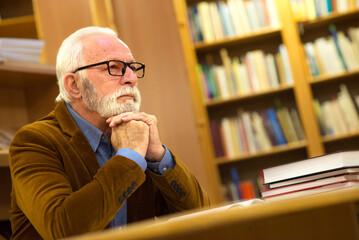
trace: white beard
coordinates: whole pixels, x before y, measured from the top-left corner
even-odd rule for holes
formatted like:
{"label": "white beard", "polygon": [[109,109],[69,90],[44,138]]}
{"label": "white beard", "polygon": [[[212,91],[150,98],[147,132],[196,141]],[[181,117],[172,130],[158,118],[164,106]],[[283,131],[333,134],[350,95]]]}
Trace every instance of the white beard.
{"label": "white beard", "polygon": [[[117,91],[109,95],[103,97],[99,97],[98,93],[95,87],[89,79],[85,78],[81,80],[83,89],[82,98],[84,103],[87,108],[100,114],[102,117],[107,118],[126,112],[139,111],[141,99],[140,92],[136,86],[129,86],[118,89]],[[122,103],[118,103],[117,100],[120,96],[128,94],[133,95],[134,99],[129,99]]]}

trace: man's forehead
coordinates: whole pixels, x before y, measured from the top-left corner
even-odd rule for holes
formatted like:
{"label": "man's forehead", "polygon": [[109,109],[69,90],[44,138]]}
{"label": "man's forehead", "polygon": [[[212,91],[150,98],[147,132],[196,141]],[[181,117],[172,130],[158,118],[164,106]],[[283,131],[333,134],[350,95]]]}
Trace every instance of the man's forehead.
{"label": "man's forehead", "polygon": [[131,52],[127,45],[123,41],[113,36],[109,35],[105,35],[97,35],[89,36],[82,42],[84,43],[83,48],[83,52],[85,59],[90,60],[102,60],[119,59],[124,61],[133,60],[133,57]]}

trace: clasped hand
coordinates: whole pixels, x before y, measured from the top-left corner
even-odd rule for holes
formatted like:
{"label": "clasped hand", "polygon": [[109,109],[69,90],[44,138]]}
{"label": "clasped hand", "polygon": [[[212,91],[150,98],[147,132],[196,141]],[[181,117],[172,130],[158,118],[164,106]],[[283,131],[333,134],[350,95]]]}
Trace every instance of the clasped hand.
{"label": "clasped hand", "polygon": [[111,138],[111,142],[113,146],[116,151],[121,148],[128,148],[134,150],[143,156],[148,161],[154,162],[159,161],[163,158],[165,151],[160,141],[156,117],[152,115],[147,114],[143,112],[127,112],[111,117],[106,121],[112,129]]}

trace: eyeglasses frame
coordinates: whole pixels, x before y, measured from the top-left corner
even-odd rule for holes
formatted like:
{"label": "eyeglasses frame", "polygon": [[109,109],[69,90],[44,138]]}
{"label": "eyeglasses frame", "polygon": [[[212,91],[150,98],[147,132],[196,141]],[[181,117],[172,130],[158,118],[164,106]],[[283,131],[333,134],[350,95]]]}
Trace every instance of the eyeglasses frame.
{"label": "eyeglasses frame", "polygon": [[[128,63],[120,60],[107,60],[109,61],[105,61],[88,65],[75,69],[72,73],[75,73],[81,70],[96,66],[104,64],[108,65],[107,66],[107,68],[109,75],[114,76],[122,76],[125,74],[127,67],[132,70],[130,67],[131,64],[139,64],[142,66],[138,68],[137,67],[136,71],[143,69],[143,73],[141,77],[138,77],[136,74],[137,78],[143,78],[145,74],[145,64],[138,62],[132,62]],[[124,67],[122,71],[122,75],[117,75],[111,74],[110,69],[109,62],[112,62],[110,61],[115,61],[120,62],[124,64]]]}

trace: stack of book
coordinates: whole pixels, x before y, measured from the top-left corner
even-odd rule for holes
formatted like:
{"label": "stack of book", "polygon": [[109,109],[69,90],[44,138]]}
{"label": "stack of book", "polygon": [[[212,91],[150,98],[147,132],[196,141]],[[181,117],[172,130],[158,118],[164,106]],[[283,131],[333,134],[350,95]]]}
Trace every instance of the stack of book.
{"label": "stack of book", "polygon": [[302,144],[305,139],[305,135],[303,129],[297,110],[293,108],[282,107],[279,99],[276,99],[276,108],[269,108],[262,111],[250,111],[239,109],[237,116],[223,117],[221,121],[211,120],[210,123],[211,135],[216,157],[221,157],[225,156],[229,158],[234,158],[238,157],[270,150],[277,146],[291,144]]}
{"label": "stack of book", "polygon": [[192,38],[194,42],[211,42],[231,37],[247,35],[253,32],[268,28],[278,28],[280,24],[275,2],[274,0],[228,0],[226,1],[201,1],[194,5],[188,8],[188,20],[190,27]]}
{"label": "stack of book", "polygon": [[223,64],[215,64],[208,62],[198,64],[197,68],[198,76],[202,90],[203,100],[218,99],[226,99],[240,96],[244,96],[281,87],[293,85],[293,80],[292,71],[289,62],[289,58],[287,50],[284,44],[280,44],[278,48],[278,52],[274,54],[265,52],[261,50],[250,51],[241,56],[235,56],[232,58],[229,54],[228,50],[224,48],[220,49],[219,54]]}
{"label": "stack of book", "polygon": [[347,188],[359,186],[359,151],[353,151],[338,152],[304,160],[269,168],[263,170],[264,183],[268,190],[262,191],[262,198],[267,200],[288,198],[292,198]]}
{"label": "stack of book", "polygon": [[43,40],[36,39],[14,38],[8,38],[4,37],[0,39],[0,63],[8,60],[12,61],[33,62],[40,62],[40,57],[44,44]]}
{"label": "stack of book", "polygon": [[304,48],[309,69],[312,77],[318,77],[338,74],[342,74],[346,72],[355,71],[359,70],[359,27],[349,27],[347,34],[341,31],[337,31],[335,25],[331,24],[329,27],[330,36],[317,38],[314,42],[308,42],[304,44]]}
{"label": "stack of book", "polygon": [[312,20],[317,18],[326,16],[336,12],[345,12],[350,10],[354,10],[355,8],[359,7],[359,1],[357,0],[299,0],[290,0],[293,14],[296,21],[303,21]]}

